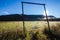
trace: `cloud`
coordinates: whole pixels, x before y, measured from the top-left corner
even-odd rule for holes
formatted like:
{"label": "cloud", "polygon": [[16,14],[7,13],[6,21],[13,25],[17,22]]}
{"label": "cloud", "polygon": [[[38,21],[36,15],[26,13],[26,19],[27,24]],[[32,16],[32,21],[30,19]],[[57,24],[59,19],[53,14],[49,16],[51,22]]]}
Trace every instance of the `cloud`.
{"label": "cloud", "polygon": [[9,12],[5,11],[5,12],[2,13],[6,14],[11,14]]}

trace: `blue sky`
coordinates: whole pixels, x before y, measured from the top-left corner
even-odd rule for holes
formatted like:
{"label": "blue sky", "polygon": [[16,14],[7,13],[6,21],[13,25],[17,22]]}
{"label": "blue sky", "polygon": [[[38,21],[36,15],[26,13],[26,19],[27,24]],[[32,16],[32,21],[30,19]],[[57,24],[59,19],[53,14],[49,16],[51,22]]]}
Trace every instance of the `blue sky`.
{"label": "blue sky", "polygon": [[[21,14],[22,13],[21,10],[22,10],[21,7],[21,1],[31,2],[38,3],[45,3],[46,5],[46,7],[48,15],[53,15],[57,17],[60,17],[60,0],[0,0],[0,15],[4,15],[15,14]],[[35,16],[35,14],[39,15],[40,14],[44,14],[44,11],[43,6],[33,5],[29,4],[28,6],[28,4],[24,4],[24,13],[27,14],[34,14]]]}

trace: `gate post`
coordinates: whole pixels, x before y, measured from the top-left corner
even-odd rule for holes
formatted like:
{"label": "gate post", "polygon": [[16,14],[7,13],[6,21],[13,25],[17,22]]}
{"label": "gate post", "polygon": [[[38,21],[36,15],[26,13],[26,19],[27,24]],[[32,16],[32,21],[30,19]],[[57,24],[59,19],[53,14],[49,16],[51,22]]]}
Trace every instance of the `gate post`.
{"label": "gate post", "polygon": [[21,2],[22,8],[22,15],[23,27],[23,36],[22,34],[23,38],[22,40],[25,40],[26,35],[25,31],[25,27],[24,18],[24,11],[23,2]]}
{"label": "gate post", "polygon": [[46,20],[48,24],[49,33],[50,35],[50,27],[48,18],[46,8],[44,4],[44,10],[46,11],[44,11],[46,15]]}

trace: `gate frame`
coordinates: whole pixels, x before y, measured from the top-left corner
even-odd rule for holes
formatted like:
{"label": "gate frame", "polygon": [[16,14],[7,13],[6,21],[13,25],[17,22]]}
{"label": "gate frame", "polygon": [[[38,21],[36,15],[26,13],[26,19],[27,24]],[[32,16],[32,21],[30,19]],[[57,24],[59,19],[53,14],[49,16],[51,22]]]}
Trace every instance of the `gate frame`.
{"label": "gate frame", "polygon": [[22,13],[23,19],[22,17],[23,21],[23,31],[25,35],[25,28],[24,17],[24,5],[22,4],[29,4],[38,5],[42,5],[43,6],[46,17],[46,19],[49,31],[50,33],[50,27],[48,18],[46,8],[45,4],[46,6],[46,4],[37,3],[29,2],[21,2],[22,8]]}

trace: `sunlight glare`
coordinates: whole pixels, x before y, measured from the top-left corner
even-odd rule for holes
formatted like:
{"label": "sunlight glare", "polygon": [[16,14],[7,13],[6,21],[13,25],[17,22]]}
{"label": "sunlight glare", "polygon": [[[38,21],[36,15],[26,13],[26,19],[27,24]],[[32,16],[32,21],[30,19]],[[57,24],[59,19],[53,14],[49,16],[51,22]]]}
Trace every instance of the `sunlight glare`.
{"label": "sunlight glare", "polygon": [[[49,15],[49,11],[47,10],[46,9],[47,15]],[[44,10],[43,16],[44,15],[46,15]]]}

